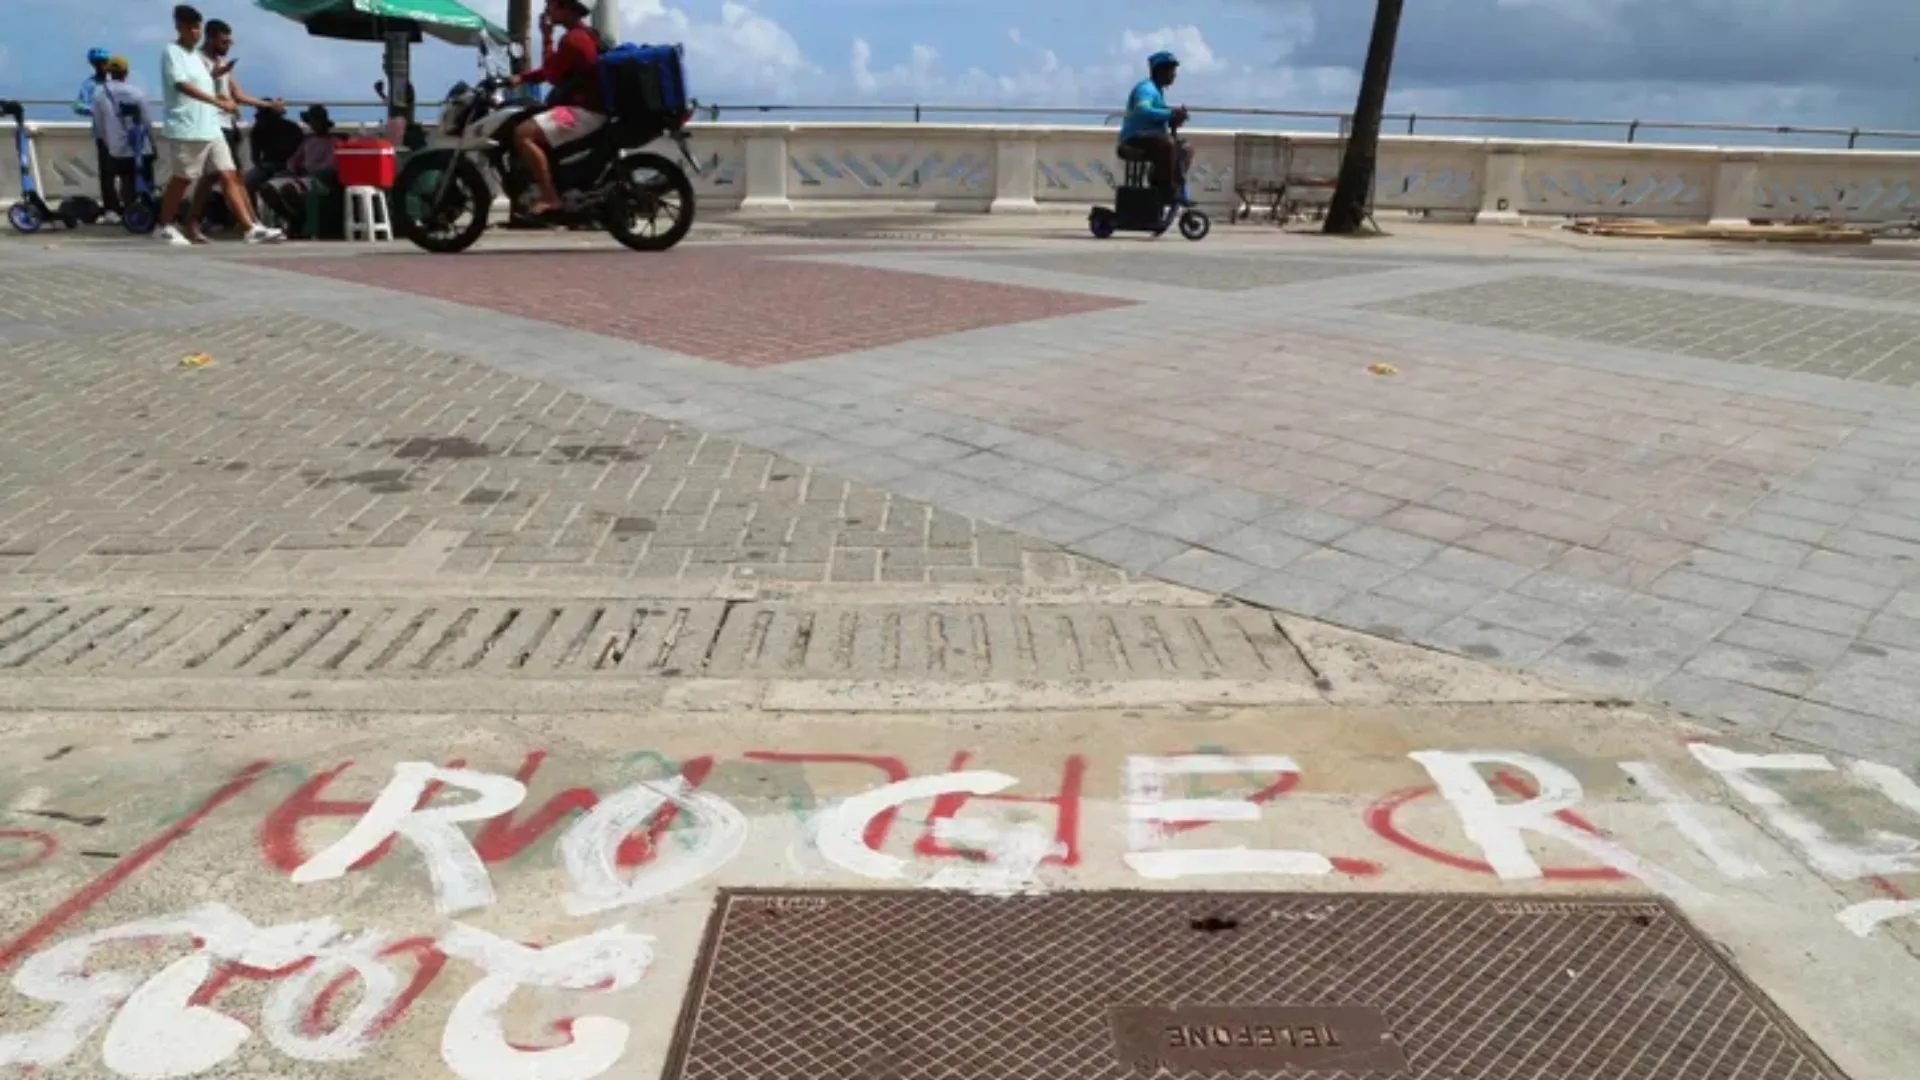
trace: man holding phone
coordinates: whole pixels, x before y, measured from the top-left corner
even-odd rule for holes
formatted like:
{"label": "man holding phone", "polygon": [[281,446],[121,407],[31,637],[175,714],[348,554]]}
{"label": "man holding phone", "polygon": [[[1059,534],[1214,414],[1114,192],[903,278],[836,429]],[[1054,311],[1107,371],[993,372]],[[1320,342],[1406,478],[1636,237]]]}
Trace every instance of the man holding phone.
{"label": "man holding phone", "polygon": [[[238,61],[230,56],[233,40],[232,27],[222,19],[213,19],[206,22],[200,54],[213,80],[215,95],[239,105],[284,112],[285,105],[281,99],[263,100],[246,93],[232,73]],[[220,117],[221,133],[228,146],[229,156],[238,162],[241,137],[238,109],[231,112],[223,112]],[[216,182],[215,175],[203,176],[194,191],[189,220],[197,224],[202,221]]]}

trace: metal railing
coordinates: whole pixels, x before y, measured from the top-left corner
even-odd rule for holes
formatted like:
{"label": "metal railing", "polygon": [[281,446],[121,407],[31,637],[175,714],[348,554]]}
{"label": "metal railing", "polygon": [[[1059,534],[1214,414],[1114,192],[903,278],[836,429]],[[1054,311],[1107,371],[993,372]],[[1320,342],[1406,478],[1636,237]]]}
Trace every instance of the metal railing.
{"label": "metal railing", "polygon": [[[1421,134],[1420,125],[1478,129],[1490,134],[1515,128],[1556,129],[1614,133],[1626,143],[1635,143],[1643,133],[1694,133],[1785,136],[1844,140],[1848,149],[1858,148],[1862,139],[1920,144],[1920,131],[1822,126],[1774,125],[1677,120],[1457,114],[1387,113],[1384,129],[1407,135]],[[700,115],[710,121],[755,117],[911,119],[915,123],[972,117],[1071,118],[1096,123],[1110,123],[1117,115],[1110,109],[1075,106],[1034,106],[917,104],[721,104],[700,106]],[[1271,121],[1311,121],[1346,130],[1351,114],[1339,111],[1193,106],[1195,116]],[[386,104],[375,101],[320,101],[288,99],[290,110],[320,103],[337,112],[377,111],[384,120]],[[27,109],[73,119],[70,100],[22,100]],[[1473,134],[1477,132],[1454,130],[1443,134]]]}

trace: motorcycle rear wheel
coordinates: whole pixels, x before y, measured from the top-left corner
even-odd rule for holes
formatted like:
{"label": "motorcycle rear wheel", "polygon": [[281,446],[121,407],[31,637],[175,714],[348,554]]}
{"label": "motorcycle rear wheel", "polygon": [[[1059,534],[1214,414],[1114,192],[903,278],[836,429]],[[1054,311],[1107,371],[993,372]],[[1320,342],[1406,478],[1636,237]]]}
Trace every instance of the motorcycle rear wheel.
{"label": "motorcycle rear wheel", "polygon": [[[484,176],[472,161],[451,151],[436,151],[413,156],[394,183],[394,197],[390,205],[398,233],[422,249],[439,255],[463,252],[479,240],[487,227],[493,196]],[[440,205],[434,204],[444,172],[450,168],[455,172]],[[463,211],[471,215],[465,226],[454,226]]]}
{"label": "motorcycle rear wheel", "polygon": [[[659,154],[639,153],[622,158],[620,165],[622,175],[606,205],[605,226],[610,235],[630,250],[648,252],[665,251],[677,245],[690,231],[695,217],[695,194],[691,179],[680,165]],[[665,213],[673,213],[672,224],[663,230],[646,230],[646,226],[657,226]]]}

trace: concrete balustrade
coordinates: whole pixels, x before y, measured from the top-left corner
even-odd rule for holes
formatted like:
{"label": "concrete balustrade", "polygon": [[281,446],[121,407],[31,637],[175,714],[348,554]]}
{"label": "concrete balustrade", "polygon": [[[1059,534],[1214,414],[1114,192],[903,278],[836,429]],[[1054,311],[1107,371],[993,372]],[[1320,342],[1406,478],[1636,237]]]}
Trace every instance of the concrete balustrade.
{"label": "concrete balustrade", "polygon": [[[1920,152],[1780,149],[1451,137],[1384,136],[1374,199],[1380,211],[1414,211],[1491,223],[1513,223],[1532,218],[1611,216],[1705,222],[1819,218],[1860,223],[1908,220],[1920,213]],[[765,212],[838,209],[1023,213],[1070,210],[1106,200],[1121,168],[1113,155],[1113,128],[920,124],[720,123],[697,126],[691,143],[704,171],[696,180],[705,208]],[[93,145],[83,124],[54,122],[33,124],[33,154],[42,187],[56,197],[95,192]],[[1195,129],[1192,187],[1202,205],[1221,212],[1236,206],[1234,132]],[[1295,134],[1295,171],[1330,176],[1337,170],[1340,142],[1329,135]],[[18,191],[18,170],[10,154],[0,166],[0,193]]]}

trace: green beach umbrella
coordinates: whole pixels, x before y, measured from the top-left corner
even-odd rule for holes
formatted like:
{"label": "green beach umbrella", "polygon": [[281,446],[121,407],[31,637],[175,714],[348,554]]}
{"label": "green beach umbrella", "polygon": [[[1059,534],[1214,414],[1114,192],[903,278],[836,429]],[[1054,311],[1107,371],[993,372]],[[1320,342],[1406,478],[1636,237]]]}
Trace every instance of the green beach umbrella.
{"label": "green beach umbrella", "polygon": [[303,24],[312,36],[373,42],[389,40],[389,35],[405,33],[410,41],[418,41],[426,34],[456,45],[477,46],[485,36],[495,44],[503,44],[509,39],[505,30],[454,0],[255,0],[259,8]]}

